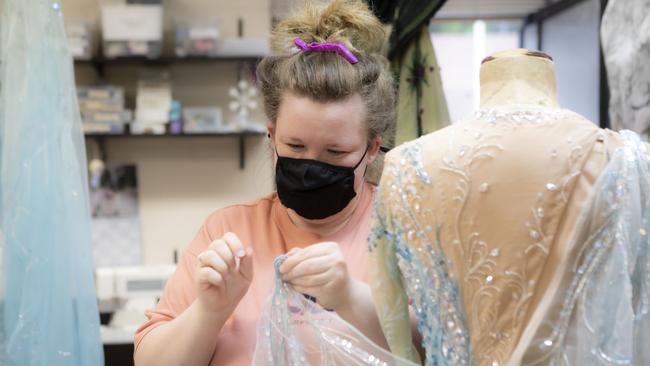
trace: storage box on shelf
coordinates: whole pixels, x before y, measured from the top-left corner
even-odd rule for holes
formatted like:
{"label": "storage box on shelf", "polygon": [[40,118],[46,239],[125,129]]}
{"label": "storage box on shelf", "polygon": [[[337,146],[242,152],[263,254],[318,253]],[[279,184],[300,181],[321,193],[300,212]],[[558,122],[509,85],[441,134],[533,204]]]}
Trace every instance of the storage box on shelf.
{"label": "storage box on shelf", "polygon": [[95,51],[94,29],[91,23],[87,21],[68,21],[65,26],[69,49],[74,60],[89,60],[92,58]]}
{"label": "storage box on shelf", "polygon": [[82,118],[82,128],[85,133],[93,133],[120,134],[125,132],[125,125],[131,121],[132,115],[131,111],[124,109],[124,91],[122,88],[113,86],[85,86],[77,89],[80,110]]}
{"label": "storage box on shelf", "polygon": [[163,5],[110,4],[106,4],[101,6],[101,14],[103,45],[103,54],[105,58],[128,57],[136,56],[150,58],[158,58],[162,54],[163,22]]}
{"label": "storage box on shelf", "polygon": [[131,134],[151,133],[156,134],[164,134],[166,131],[166,126],[169,121],[169,116],[172,104],[172,97],[171,84],[169,80],[169,73],[164,71],[143,69],[138,83],[136,99],[136,108],[135,119],[131,126]]}
{"label": "storage box on shelf", "polygon": [[221,108],[215,107],[187,107],[183,109],[183,132],[187,134],[220,133],[228,133],[237,132],[236,126],[224,124]]}
{"label": "storage box on shelf", "polygon": [[175,20],[174,29],[174,35],[175,55],[178,57],[216,57],[218,53],[219,42],[221,38],[220,35],[219,22],[217,19],[211,20],[188,20],[180,18]]}

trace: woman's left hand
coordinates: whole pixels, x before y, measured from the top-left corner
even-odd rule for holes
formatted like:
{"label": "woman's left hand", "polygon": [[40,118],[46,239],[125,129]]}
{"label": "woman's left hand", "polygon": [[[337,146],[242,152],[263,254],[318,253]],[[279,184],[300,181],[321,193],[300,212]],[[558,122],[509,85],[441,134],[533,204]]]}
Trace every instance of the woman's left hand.
{"label": "woman's left hand", "polygon": [[334,242],[323,242],[304,248],[295,248],[288,253],[288,257],[280,268],[284,281],[290,284],[297,291],[315,297],[319,305],[325,308],[336,310],[349,302],[353,285],[345,260],[338,244]]}

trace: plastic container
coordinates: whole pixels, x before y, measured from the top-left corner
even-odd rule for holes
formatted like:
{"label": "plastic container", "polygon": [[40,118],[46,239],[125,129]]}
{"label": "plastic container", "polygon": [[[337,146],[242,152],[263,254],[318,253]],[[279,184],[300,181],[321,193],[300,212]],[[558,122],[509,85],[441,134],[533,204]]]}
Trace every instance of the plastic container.
{"label": "plastic container", "polygon": [[177,19],[174,21],[175,53],[178,57],[212,57],[217,56],[221,35],[218,19],[208,20],[190,20]]}

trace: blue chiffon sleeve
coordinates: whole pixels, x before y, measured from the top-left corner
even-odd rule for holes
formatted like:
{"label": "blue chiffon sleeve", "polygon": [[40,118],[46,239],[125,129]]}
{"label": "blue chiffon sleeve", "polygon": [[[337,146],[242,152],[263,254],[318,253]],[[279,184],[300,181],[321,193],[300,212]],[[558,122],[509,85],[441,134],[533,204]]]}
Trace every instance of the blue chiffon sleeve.
{"label": "blue chiffon sleeve", "polygon": [[536,331],[523,355],[522,364],[531,365],[650,365],[650,272],[650,161],[647,145],[642,142],[637,134],[630,131],[621,131],[624,146],[614,151],[604,172],[597,185],[597,190],[590,205],[585,211],[581,228],[576,237],[582,250],[572,259],[572,270],[565,273],[560,290],[554,294],[547,310],[539,314],[546,320]]}

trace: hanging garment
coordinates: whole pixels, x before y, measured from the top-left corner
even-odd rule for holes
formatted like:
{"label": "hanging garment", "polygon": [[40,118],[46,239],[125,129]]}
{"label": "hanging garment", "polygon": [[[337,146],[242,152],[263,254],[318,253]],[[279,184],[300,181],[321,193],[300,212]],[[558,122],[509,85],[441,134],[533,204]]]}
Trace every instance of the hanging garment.
{"label": "hanging garment", "polygon": [[[395,72],[399,77],[396,127],[388,130],[382,138],[384,146],[393,147],[448,126],[451,122],[443,89],[439,65],[429,32],[427,23],[420,28],[406,48],[400,47],[401,52],[398,59],[392,59],[392,66]],[[382,171],[371,169],[366,176],[370,183],[378,184]],[[380,154],[379,157],[382,167],[384,154]]]}
{"label": "hanging garment", "polygon": [[405,50],[399,63],[399,91],[396,133],[396,145],[438,130],[447,126],[451,123],[446,100],[443,90],[440,69],[430,35],[428,24],[422,26],[419,34]]}
{"label": "hanging garment", "polygon": [[614,130],[628,129],[640,133],[645,141],[650,140],[650,61],[650,15],[650,0],[609,0],[601,22],[601,35],[604,59],[606,65],[610,96],[609,110],[611,125]]}
{"label": "hanging garment", "polygon": [[389,153],[376,204],[376,216],[369,243],[370,284],[383,328],[392,352],[416,362],[419,358],[412,344],[408,315],[409,303],[417,317],[427,365],[608,365],[613,362],[622,365],[650,364],[650,279],[649,275],[650,165],[647,148],[632,131],[619,134],[601,129],[573,112],[558,109],[507,107],[481,110],[467,120],[404,145]]}
{"label": "hanging garment", "polygon": [[351,325],[332,312],[323,308],[303,295],[295,291],[287,284],[282,281],[279,268],[287,257],[283,255],[276,258],[274,263],[275,273],[275,289],[262,315],[258,328],[256,347],[252,365],[259,366],[345,366],[351,365],[368,366],[416,366],[413,363],[391,354],[372,342]]}
{"label": "hanging garment", "polygon": [[0,301],[0,364],[10,366],[87,366],[104,365],[99,326],[99,315],[93,283],[93,268],[85,150],[77,101],[72,59],[68,51],[62,16],[59,2],[48,0],[4,0],[0,14],[0,229],[2,236],[4,264],[0,278],[5,289]]}

